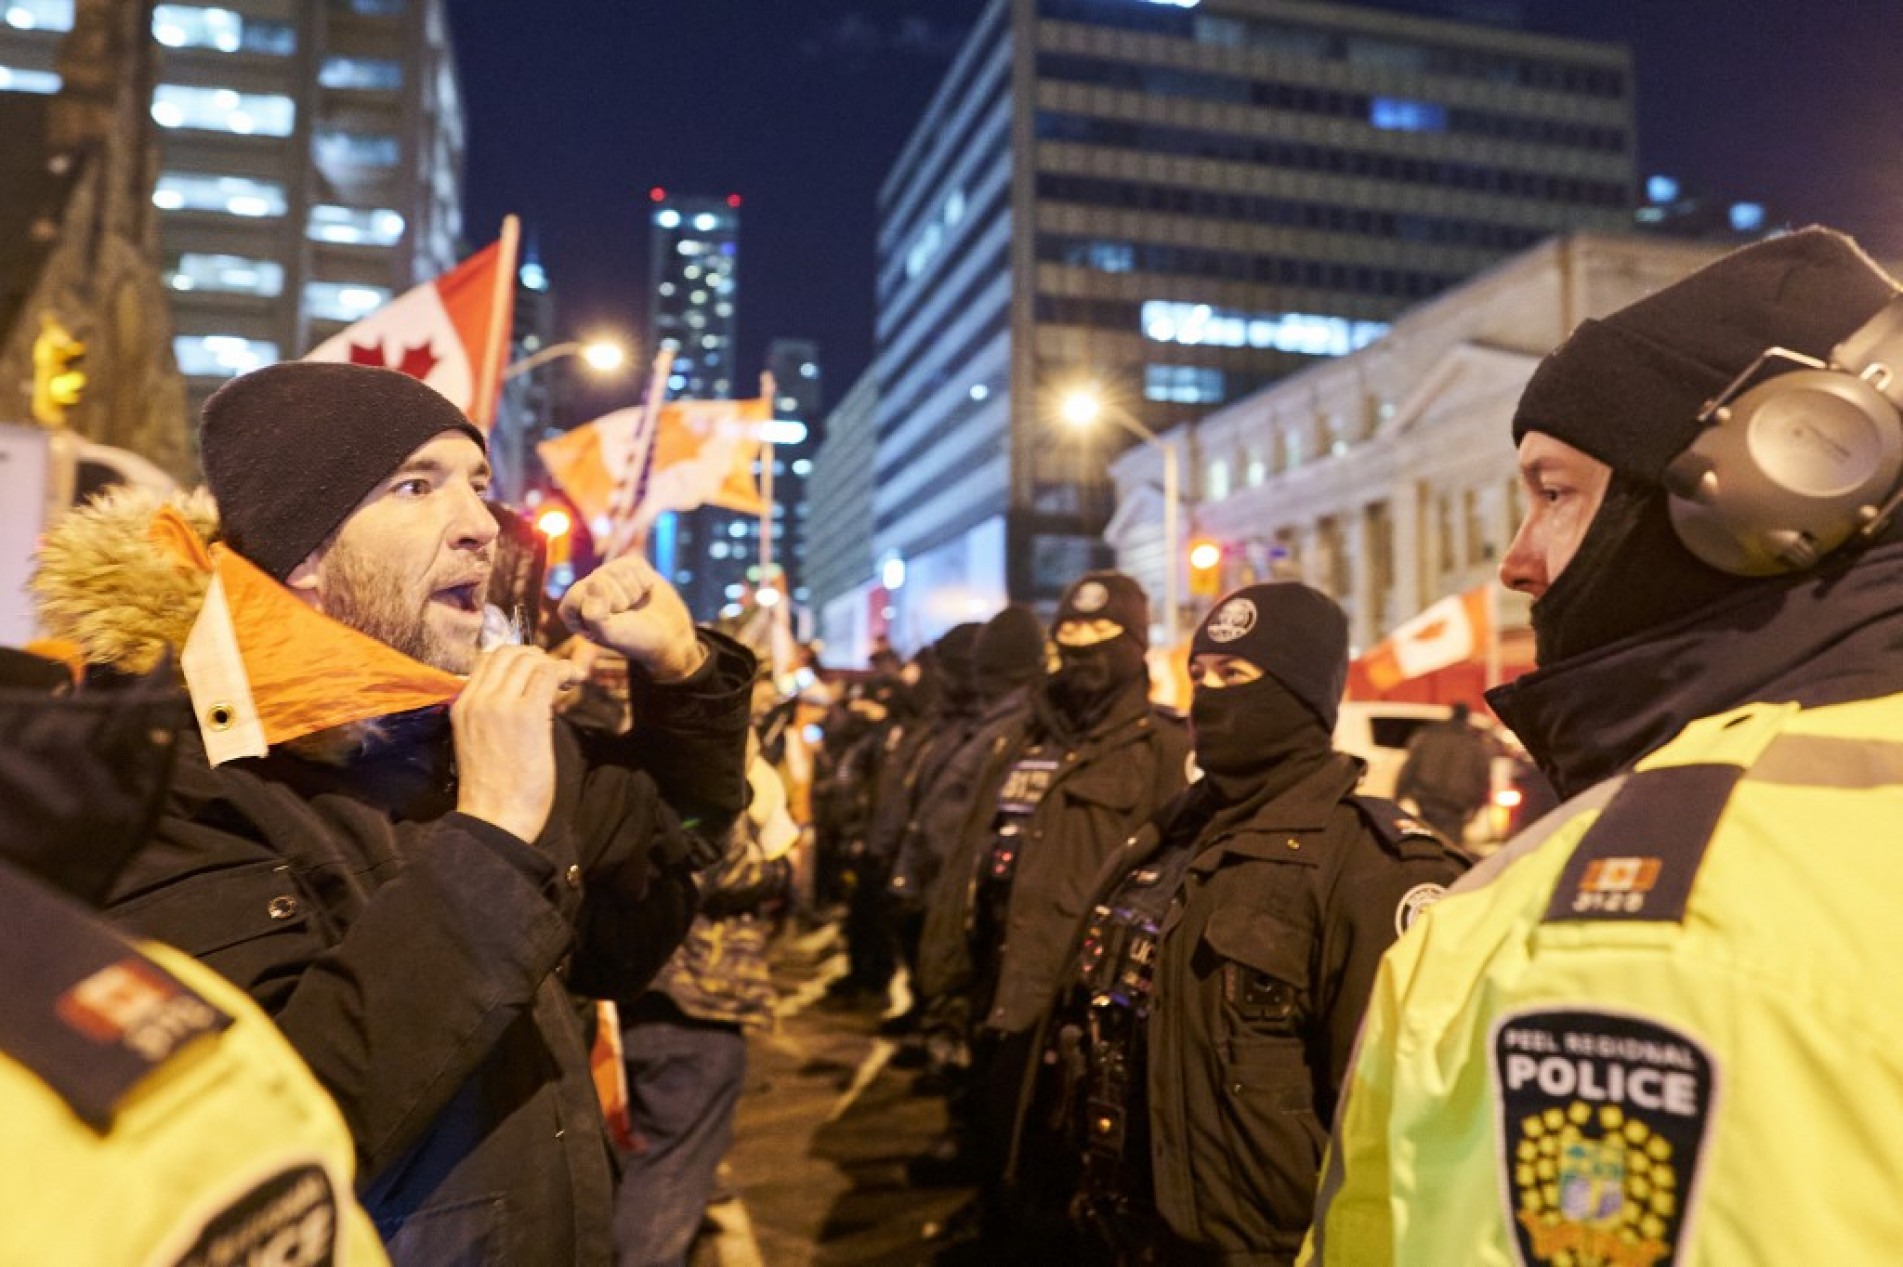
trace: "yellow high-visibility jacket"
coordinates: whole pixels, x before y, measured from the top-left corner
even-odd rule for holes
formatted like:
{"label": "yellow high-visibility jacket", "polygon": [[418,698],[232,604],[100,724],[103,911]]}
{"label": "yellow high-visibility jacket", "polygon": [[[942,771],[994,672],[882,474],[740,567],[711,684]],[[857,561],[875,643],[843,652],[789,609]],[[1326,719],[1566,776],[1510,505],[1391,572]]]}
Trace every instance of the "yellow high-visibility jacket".
{"label": "yellow high-visibility jacket", "polygon": [[1817,708],[1757,703],[1698,721],[1635,768],[1562,806],[1523,840],[1476,869],[1385,956],[1337,1121],[1304,1261],[1349,1265],[1638,1267],[1903,1262],[1903,713],[1903,695]]}
{"label": "yellow high-visibility jacket", "polygon": [[[269,1019],[241,992],[198,963],[164,946],[105,941],[90,918],[0,872],[13,930],[0,940],[10,997],[0,1057],[0,1264],[186,1265],[229,1263],[323,1263],[341,1267],[388,1267],[382,1244],[353,1193],[354,1146],[338,1110]],[[106,957],[82,958],[100,945]]]}

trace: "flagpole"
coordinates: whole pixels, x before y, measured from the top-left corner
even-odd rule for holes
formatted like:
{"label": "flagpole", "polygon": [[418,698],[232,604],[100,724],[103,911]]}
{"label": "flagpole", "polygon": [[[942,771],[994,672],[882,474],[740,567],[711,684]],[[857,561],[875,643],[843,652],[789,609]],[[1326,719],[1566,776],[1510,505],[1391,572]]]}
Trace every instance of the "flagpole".
{"label": "flagpole", "polygon": [[642,405],[644,440],[630,456],[628,467],[616,487],[611,506],[611,523],[603,559],[612,559],[639,545],[646,534],[641,515],[642,483],[650,465],[658,435],[659,411],[675,354],[673,349],[663,346],[655,352]]}
{"label": "flagpole", "polygon": [[499,258],[495,284],[496,292],[490,310],[491,326],[485,348],[471,420],[486,434],[493,425],[513,319],[513,303],[517,278],[517,264],[519,237],[519,219],[510,213],[503,220],[499,242]]}

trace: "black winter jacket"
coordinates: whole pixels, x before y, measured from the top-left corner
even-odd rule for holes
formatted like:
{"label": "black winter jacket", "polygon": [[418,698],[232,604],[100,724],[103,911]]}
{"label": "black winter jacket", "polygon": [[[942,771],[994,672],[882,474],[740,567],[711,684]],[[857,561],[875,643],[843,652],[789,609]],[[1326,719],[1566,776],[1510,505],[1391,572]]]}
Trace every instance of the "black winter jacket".
{"label": "black winter jacket", "polygon": [[210,768],[195,733],[182,736],[178,778],[155,839],[125,870],[107,912],[122,928],[180,946],[250,992],[274,1018],[339,1104],[358,1144],[363,1198],[398,1263],[594,1264],[612,1261],[612,1164],[583,1041],[567,992],[632,999],[684,935],[697,904],[693,873],[745,803],[744,746],[752,657],[737,644],[703,633],[715,646],[707,666],[686,683],[636,690],[637,730],[620,738],[556,723],[557,799],[543,834],[532,844],[455,811],[456,787],[448,716],[441,709],[386,719],[382,738],[348,766],[319,765],[282,751]]}

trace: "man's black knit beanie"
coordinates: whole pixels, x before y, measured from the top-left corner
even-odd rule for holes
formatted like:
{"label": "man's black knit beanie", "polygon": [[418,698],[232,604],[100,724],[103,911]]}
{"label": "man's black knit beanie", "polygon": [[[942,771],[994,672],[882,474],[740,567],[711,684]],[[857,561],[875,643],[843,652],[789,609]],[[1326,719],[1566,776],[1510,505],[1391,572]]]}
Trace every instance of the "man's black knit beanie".
{"label": "man's black knit beanie", "polygon": [[1289,581],[1254,584],[1232,592],[1216,604],[1198,627],[1191,641],[1191,656],[1216,653],[1246,660],[1273,678],[1310,709],[1329,732],[1334,729],[1349,669],[1349,634],[1346,616],[1334,600],[1302,583]]}
{"label": "man's black knit beanie", "polygon": [[421,446],[446,431],[460,431],[487,450],[483,435],[449,400],[414,377],[386,369],[344,363],[295,361],[272,365],[235,378],[214,392],[202,409],[199,439],[202,464],[220,515],[223,537],[235,550],[281,582],[345,521],[360,502]]}
{"label": "man's black knit beanie", "polygon": [[1612,474],[1605,500],[1568,566],[1532,607],[1538,661],[1542,666],[1565,660],[1688,615],[1760,581],[1728,575],[1702,563],[1676,538],[1661,477],[1666,468],[1698,436],[1702,409],[1772,346],[1824,360],[1837,343],[1877,313],[1895,292],[1895,285],[1849,238],[1828,229],[1809,228],[1740,249],[1603,319],[1586,321],[1535,370],[1519,402],[1512,424],[1515,444],[1533,430],[1552,436],[1611,466]]}

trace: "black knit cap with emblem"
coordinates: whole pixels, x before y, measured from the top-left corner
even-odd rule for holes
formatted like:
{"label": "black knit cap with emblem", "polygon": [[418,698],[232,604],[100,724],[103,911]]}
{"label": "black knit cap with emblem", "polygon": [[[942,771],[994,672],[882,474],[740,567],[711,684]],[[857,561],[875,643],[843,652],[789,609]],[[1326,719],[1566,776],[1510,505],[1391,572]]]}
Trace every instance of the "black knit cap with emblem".
{"label": "black knit cap with emblem", "polygon": [[483,435],[448,398],[413,377],[387,369],[341,362],[283,362],[237,377],[215,391],[202,408],[199,436],[201,461],[220,515],[222,535],[232,548],[281,582],[347,519],[359,503],[421,446],[448,430],[464,433],[487,451]]}
{"label": "black knit cap with emblem", "polygon": [[1070,621],[1106,620],[1116,625],[1143,648],[1149,646],[1149,606],[1146,593],[1138,582],[1128,575],[1111,570],[1085,572],[1064,594],[1050,627],[1054,637],[1060,625]]}
{"label": "black knit cap with emblem", "polygon": [[1256,584],[1233,591],[1215,604],[1199,625],[1191,642],[1191,655],[1226,655],[1246,660],[1282,684],[1333,731],[1348,673],[1348,620],[1340,607],[1329,597],[1303,583],[1288,581]]}

